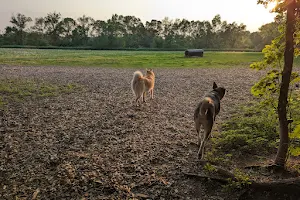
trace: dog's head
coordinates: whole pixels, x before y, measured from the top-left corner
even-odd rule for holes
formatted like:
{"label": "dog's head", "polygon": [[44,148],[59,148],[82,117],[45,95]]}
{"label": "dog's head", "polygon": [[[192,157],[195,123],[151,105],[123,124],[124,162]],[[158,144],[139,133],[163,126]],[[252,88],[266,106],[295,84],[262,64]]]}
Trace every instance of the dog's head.
{"label": "dog's head", "polygon": [[226,89],[222,87],[218,87],[216,83],[214,81],[213,86],[213,92],[214,90],[217,94],[218,93],[220,100],[224,97],[226,90]]}
{"label": "dog's head", "polygon": [[148,75],[155,76],[155,73],[154,75],[153,69],[146,69],[147,76]]}

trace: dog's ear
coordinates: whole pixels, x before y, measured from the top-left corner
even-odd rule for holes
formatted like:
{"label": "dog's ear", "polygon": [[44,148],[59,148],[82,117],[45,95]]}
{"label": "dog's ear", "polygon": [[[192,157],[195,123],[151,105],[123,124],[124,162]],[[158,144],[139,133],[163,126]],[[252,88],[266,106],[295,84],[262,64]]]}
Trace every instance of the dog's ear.
{"label": "dog's ear", "polygon": [[214,81],[213,85],[213,89],[216,89],[218,87],[216,83]]}

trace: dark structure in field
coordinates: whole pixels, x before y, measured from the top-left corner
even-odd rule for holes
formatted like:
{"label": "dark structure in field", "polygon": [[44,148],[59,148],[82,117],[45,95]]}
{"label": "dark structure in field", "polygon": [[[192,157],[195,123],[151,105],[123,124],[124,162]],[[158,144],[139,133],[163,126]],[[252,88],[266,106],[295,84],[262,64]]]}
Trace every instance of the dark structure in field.
{"label": "dark structure in field", "polygon": [[185,51],[185,57],[203,57],[204,50],[202,49],[189,49]]}

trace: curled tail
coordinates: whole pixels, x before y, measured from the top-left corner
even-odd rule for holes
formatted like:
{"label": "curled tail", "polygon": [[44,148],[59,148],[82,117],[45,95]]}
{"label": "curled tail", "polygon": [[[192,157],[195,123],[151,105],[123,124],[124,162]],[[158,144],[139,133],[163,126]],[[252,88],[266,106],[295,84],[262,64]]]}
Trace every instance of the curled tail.
{"label": "curled tail", "polygon": [[143,74],[139,71],[135,71],[133,75],[133,79],[132,82],[136,82],[137,81],[143,77]]}
{"label": "curled tail", "polygon": [[132,90],[135,95],[140,96],[143,92],[144,88],[143,79],[142,81],[143,75],[140,71],[135,71],[133,75],[133,78],[131,82],[131,86]]}

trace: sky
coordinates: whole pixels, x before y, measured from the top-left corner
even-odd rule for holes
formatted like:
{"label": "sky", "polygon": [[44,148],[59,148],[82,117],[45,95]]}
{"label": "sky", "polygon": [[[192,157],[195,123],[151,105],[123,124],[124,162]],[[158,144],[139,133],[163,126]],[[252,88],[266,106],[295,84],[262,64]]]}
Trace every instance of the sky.
{"label": "sky", "polygon": [[43,17],[49,13],[55,11],[61,13],[62,17],[71,17],[76,19],[84,14],[98,20],[108,20],[113,14],[124,15],[132,15],[138,17],[144,22],[153,19],[161,20],[166,17],[173,19],[180,18],[178,19],[197,20],[207,20],[211,21],[215,15],[220,14],[222,20],[225,20],[230,23],[233,22],[242,23],[246,25],[248,30],[252,32],[257,30],[262,25],[273,21],[275,15],[269,12],[270,8],[266,9],[263,5],[256,5],[257,0],[0,0],[0,31],[3,32],[5,27],[10,25],[9,21],[12,15],[16,15],[17,13],[21,13],[32,18]]}

